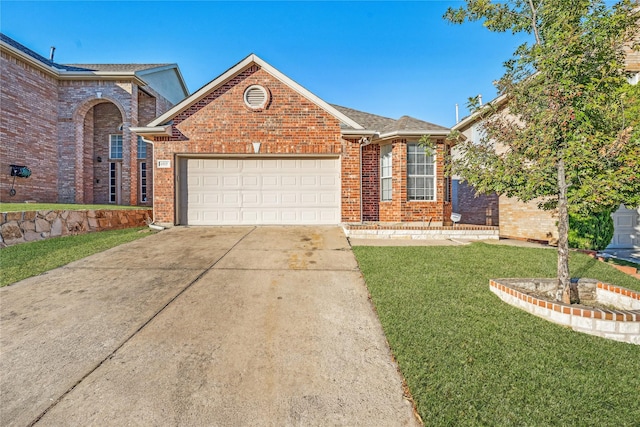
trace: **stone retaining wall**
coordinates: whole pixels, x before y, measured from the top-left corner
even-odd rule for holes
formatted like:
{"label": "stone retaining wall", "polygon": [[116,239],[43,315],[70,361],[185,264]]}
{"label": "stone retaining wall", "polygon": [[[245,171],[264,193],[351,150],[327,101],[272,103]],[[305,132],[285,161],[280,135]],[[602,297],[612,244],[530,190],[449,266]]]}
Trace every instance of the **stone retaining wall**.
{"label": "stone retaining wall", "polygon": [[146,225],[145,219],[152,217],[152,209],[144,209],[130,210],[49,210],[0,213],[0,247],[21,243],[46,239],[52,237],[80,234],[90,232],[129,228]]}

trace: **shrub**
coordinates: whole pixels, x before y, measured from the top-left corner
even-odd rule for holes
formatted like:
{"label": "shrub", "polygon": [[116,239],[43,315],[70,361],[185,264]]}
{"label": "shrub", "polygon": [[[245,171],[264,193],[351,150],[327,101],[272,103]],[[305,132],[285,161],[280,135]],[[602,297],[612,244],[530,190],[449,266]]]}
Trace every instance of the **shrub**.
{"label": "shrub", "polygon": [[611,241],[614,233],[614,228],[613,219],[611,216],[611,211],[607,210],[602,212],[585,215],[577,213],[573,213],[569,215],[569,246],[573,248],[593,250],[601,250],[607,247]]}

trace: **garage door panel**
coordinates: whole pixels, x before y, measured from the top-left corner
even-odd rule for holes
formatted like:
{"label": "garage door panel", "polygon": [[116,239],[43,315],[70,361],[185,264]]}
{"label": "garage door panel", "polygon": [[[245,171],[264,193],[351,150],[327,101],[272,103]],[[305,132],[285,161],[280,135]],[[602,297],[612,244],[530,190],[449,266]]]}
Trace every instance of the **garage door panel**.
{"label": "garage door panel", "polygon": [[271,187],[278,187],[280,186],[279,182],[279,178],[278,176],[270,175],[262,175],[262,189],[265,189]]}
{"label": "garage door panel", "polygon": [[298,180],[296,176],[282,176],[281,179],[281,185],[284,186],[291,187],[295,187],[297,184]]}
{"label": "garage door panel", "polygon": [[320,185],[322,186],[329,187],[333,187],[337,186],[337,178],[334,176],[321,176],[320,179]]}
{"label": "garage door panel", "polygon": [[199,183],[193,185],[204,187],[216,187],[220,185],[220,177],[214,176],[203,176]]}
{"label": "garage door panel", "polygon": [[221,203],[222,195],[220,194],[201,194],[199,198],[197,203],[209,205],[212,204],[217,204]]}
{"label": "garage door panel", "polygon": [[249,175],[247,176],[242,176],[241,180],[243,189],[258,189],[260,184],[260,180],[259,176],[255,175]]}
{"label": "garage door panel", "polygon": [[340,184],[339,159],[189,159],[188,164],[187,213],[188,223],[193,225],[238,224],[336,224],[340,222]]}
{"label": "garage door panel", "polygon": [[339,202],[339,201],[337,197],[334,193],[330,193],[324,192],[319,195],[320,200],[320,204],[325,205],[334,205]]}
{"label": "garage door panel", "polygon": [[318,203],[318,199],[317,194],[309,193],[305,193],[301,194],[300,200],[302,204],[312,204],[314,205]]}

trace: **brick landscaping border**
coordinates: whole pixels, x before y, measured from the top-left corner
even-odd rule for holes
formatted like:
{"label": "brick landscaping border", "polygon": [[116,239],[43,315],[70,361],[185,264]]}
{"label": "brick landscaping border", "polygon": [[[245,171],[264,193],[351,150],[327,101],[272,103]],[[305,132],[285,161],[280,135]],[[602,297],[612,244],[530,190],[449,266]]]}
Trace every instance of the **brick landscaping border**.
{"label": "brick landscaping border", "polygon": [[[605,309],[575,305],[571,305],[560,302],[543,299],[530,295],[517,289],[515,282],[523,283],[527,279],[495,279],[490,281],[490,290],[506,303],[558,324],[571,327],[573,330],[614,340],[640,345],[640,293],[635,291],[613,285],[600,282],[596,283],[596,293],[600,302],[625,308],[621,309]],[[534,281],[542,282],[556,279],[530,279]]]}

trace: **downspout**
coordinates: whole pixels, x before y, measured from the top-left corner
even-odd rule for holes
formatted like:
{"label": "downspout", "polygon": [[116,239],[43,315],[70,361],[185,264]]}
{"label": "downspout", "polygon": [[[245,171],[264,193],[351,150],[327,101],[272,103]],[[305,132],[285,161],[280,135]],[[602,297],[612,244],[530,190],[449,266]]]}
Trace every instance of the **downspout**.
{"label": "downspout", "polygon": [[[156,172],[156,165],[152,163],[152,201],[153,199],[152,208],[152,215],[151,222],[147,225],[153,230],[160,231],[165,229],[165,227],[155,224],[155,194],[156,182],[155,178]],[[152,158],[154,162],[156,161],[155,150],[155,146],[154,141],[149,140],[143,137],[142,138],[143,141],[152,145]]]}
{"label": "downspout", "polygon": [[359,175],[360,185],[360,223],[363,223],[363,164],[363,147],[370,145],[372,141],[373,136],[369,137],[363,137],[359,140],[360,144],[359,149],[360,159],[359,157],[360,163],[360,171]]}

